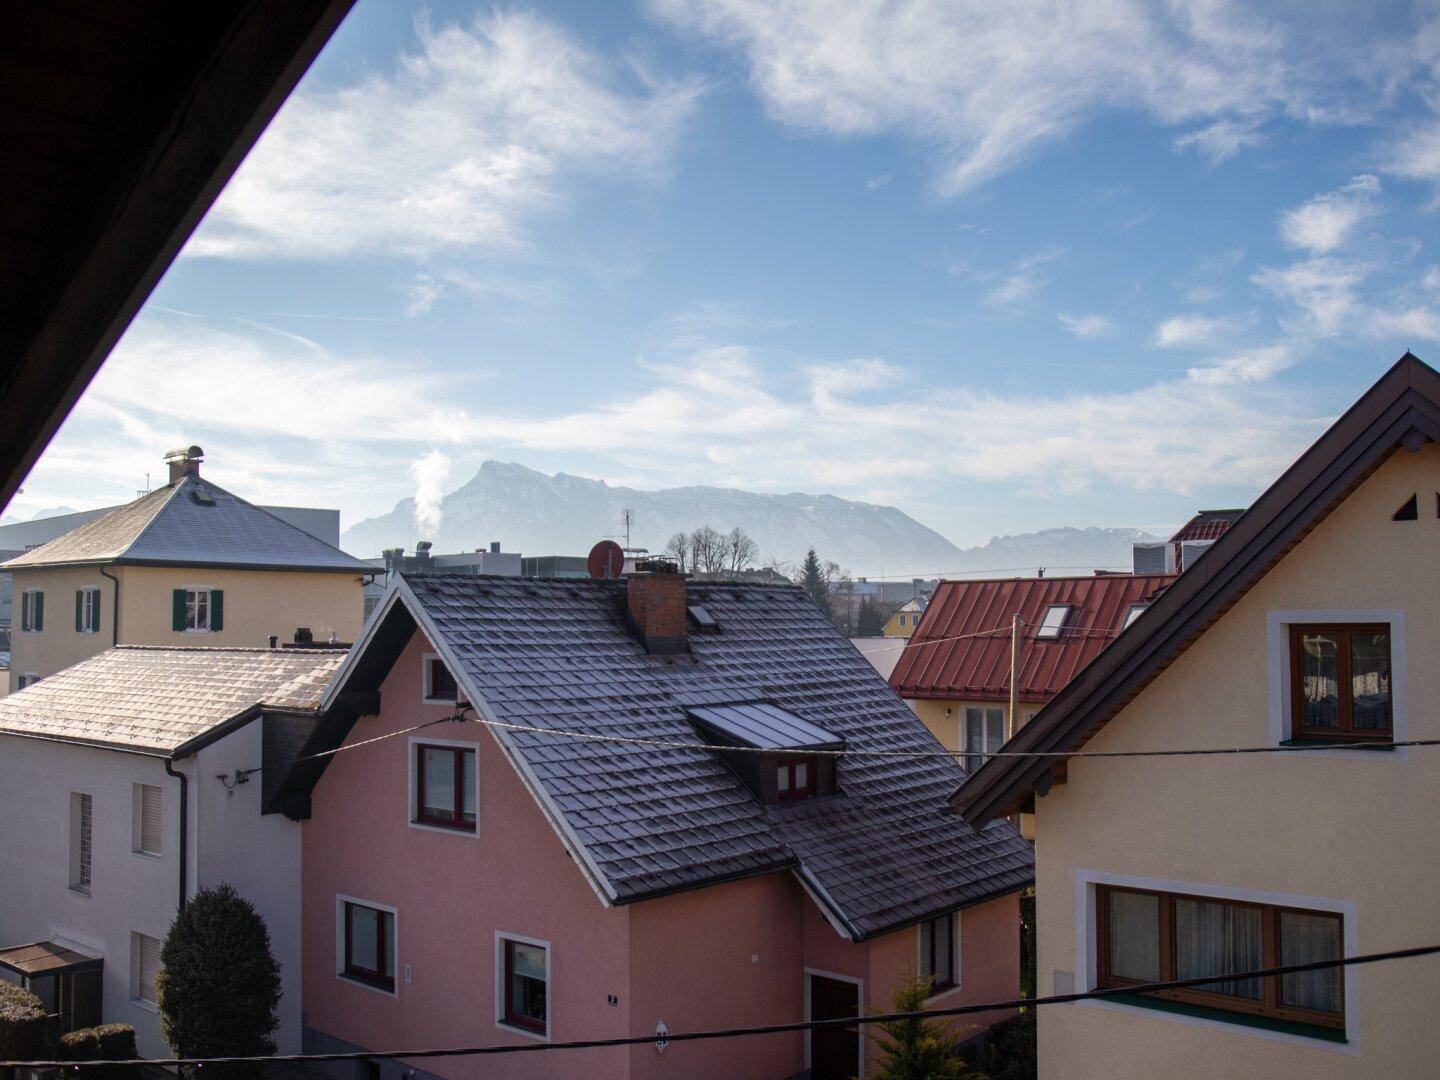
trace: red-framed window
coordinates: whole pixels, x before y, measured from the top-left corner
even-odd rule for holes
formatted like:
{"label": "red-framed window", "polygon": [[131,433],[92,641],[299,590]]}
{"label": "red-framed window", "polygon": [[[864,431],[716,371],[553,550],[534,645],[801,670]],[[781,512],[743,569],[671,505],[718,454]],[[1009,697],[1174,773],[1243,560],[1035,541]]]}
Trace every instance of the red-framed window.
{"label": "red-framed window", "polygon": [[[1100,986],[1117,989],[1145,982],[1185,979],[1336,959],[1343,955],[1343,919],[1336,913],[1101,885],[1097,891],[1097,936]],[[1146,994],[1210,1008],[1332,1028],[1344,1028],[1343,975],[1339,967],[1274,977],[1220,981],[1195,987]]]}
{"label": "red-framed window", "polygon": [[393,993],[395,987],[394,916],[391,912],[346,900],[343,905],[344,975]]}
{"label": "red-framed window", "polygon": [[957,985],[955,965],[955,934],[956,920],[953,912],[923,922],[919,927],[920,950],[919,974],[922,979],[932,979],[932,993],[952,988]]}
{"label": "red-framed window", "polygon": [[776,766],[776,781],[777,801],[784,802],[805,799],[815,796],[816,790],[816,759],[812,756],[781,759]]}
{"label": "red-framed window", "polygon": [[1291,626],[1292,734],[1294,738],[1385,740],[1393,738],[1391,659],[1391,638],[1388,623]]}
{"label": "red-framed window", "polygon": [[415,822],[466,831],[475,831],[477,817],[475,748],[423,744],[415,744],[416,793]]}
{"label": "red-framed window", "polygon": [[456,681],[443,660],[434,656],[427,656],[425,660],[425,697],[427,701],[442,703],[451,703],[458,701],[458,689]]}
{"label": "red-framed window", "polygon": [[502,1019],[504,1023],[541,1034],[547,1033],[548,1017],[548,949],[544,946],[502,937],[504,973],[504,1005]]}

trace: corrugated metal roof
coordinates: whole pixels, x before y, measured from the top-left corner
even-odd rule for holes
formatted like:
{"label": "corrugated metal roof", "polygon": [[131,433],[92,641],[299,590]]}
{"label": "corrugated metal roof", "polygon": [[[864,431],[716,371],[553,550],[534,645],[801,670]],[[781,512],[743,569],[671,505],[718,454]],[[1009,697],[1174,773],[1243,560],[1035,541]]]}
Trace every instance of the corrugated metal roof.
{"label": "corrugated metal roof", "polygon": [[[515,751],[611,894],[622,903],[799,864],[858,939],[1031,884],[1034,853],[1011,825],[1000,820],[976,831],[940,809],[965,774],[952,759],[844,758],[837,769],[840,796],[777,807],[762,805],[715,752],[599,743],[540,732],[495,729],[495,736]],[[650,655],[627,627],[625,582],[406,574],[400,590],[407,603],[417,602],[478,697],[497,719],[512,724],[693,743],[697,734],[686,711],[728,702],[766,700],[845,740],[847,748],[932,752],[940,749],[932,735],[796,585],[689,583],[686,602],[704,604],[720,624],[716,632],[691,634],[688,655]]]}
{"label": "corrugated metal roof", "polygon": [[749,746],[768,748],[795,749],[840,748],[845,741],[842,737],[808,722],[793,713],[767,702],[691,707],[687,712],[692,718]]}
{"label": "corrugated metal roof", "polygon": [[1170,539],[1170,543],[1201,540],[1214,540],[1223,534],[1244,512],[1243,508],[1237,509],[1203,510],[1198,513],[1177,531]]}
{"label": "corrugated metal roof", "polygon": [[162,487],[0,565],[5,570],[84,564],[193,565],[264,569],[298,569],[323,571],[374,572],[374,567],[204,479],[189,474],[178,483]]}
{"label": "corrugated metal roof", "polygon": [[[1012,616],[1018,612],[1022,621],[1019,661],[1019,697],[1026,702],[1046,701],[1063,687],[1123,629],[1132,605],[1147,602],[1174,580],[1174,575],[1112,575],[1081,577],[1022,578],[941,582],[889,679],[891,686],[903,697],[1006,699],[1009,693],[1011,653],[1010,629]],[[1058,637],[1046,639],[1035,636],[1048,608],[1067,604],[1070,608]]]}
{"label": "corrugated metal roof", "polygon": [[27,735],[119,749],[168,754],[259,704],[286,709],[316,709],[327,684],[346,654],[345,650],[117,646],[0,699],[0,734]]}

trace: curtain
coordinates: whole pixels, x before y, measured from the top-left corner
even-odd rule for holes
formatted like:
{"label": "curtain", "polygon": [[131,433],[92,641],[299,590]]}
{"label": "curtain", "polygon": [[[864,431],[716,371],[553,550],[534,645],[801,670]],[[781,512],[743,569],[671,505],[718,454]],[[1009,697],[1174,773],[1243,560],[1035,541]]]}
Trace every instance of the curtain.
{"label": "curtain", "polygon": [[1339,727],[1339,653],[1336,640],[1331,635],[1312,633],[1303,637],[1303,664],[1301,674],[1305,715],[1302,722],[1305,727]]}
{"label": "curtain", "polygon": [[454,752],[450,750],[426,748],[423,752],[425,810],[433,812],[440,816],[452,816],[455,809],[454,773]]}
{"label": "curtain", "polygon": [[[1185,979],[1215,974],[1263,968],[1262,918],[1260,909],[1230,904],[1177,898],[1175,902],[1175,917],[1176,978]],[[1257,979],[1219,981],[1196,989],[1257,1000],[1261,998],[1261,981]]]}
{"label": "curtain", "polygon": [[1387,729],[1390,725],[1390,674],[1389,635],[1385,633],[1354,633],[1351,638],[1351,677],[1353,712],[1353,727],[1358,730],[1369,729]]}
{"label": "curtain", "polygon": [[1109,918],[1109,970],[1111,975],[1142,981],[1158,981],[1160,974],[1159,949],[1159,897],[1152,895],[1110,890],[1108,894]]}
{"label": "curtain", "polygon": [[[1333,917],[1280,912],[1280,964],[1284,966],[1340,958],[1342,954],[1340,921]],[[1330,1012],[1339,1012],[1341,1008],[1341,971],[1337,967],[1318,971],[1293,974],[1282,976],[1282,1002],[1288,1005]]]}

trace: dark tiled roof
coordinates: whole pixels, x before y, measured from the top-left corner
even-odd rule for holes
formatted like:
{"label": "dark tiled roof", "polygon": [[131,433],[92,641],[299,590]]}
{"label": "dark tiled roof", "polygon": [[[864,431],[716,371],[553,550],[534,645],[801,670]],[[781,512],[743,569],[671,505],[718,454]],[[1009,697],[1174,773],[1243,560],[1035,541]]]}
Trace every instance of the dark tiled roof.
{"label": "dark tiled roof", "polygon": [[216,567],[371,572],[375,569],[307,532],[199,477],[187,476],[178,483],[162,487],[0,565],[4,570],[84,564],[198,565]]}
{"label": "dark tiled roof", "polygon": [[1171,543],[1218,539],[1244,512],[1243,508],[1238,509],[1203,510],[1198,513],[1177,531],[1170,539]]}
{"label": "dark tiled roof", "polygon": [[[1083,577],[1022,578],[941,582],[890,676],[890,685],[904,697],[1004,699],[1009,692],[1012,614],[1021,614],[1022,632],[1019,660],[1019,697],[1030,702],[1048,700],[1104,649],[1124,627],[1131,606],[1149,601],[1175,579],[1173,575],[1114,575]],[[1071,605],[1059,637],[1039,640],[1035,632],[1049,606]],[[992,629],[997,633],[971,637]]]}
{"label": "dark tiled roof", "polygon": [[119,646],[96,655],[0,699],[0,732],[168,755],[259,704],[285,709],[315,709],[346,652],[326,649],[284,650],[188,647]]}
{"label": "dark tiled roof", "polygon": [[[846,757],[838,767],[841,796],[779,807],[762,806],[714,752],[585,742],[552,735],[494,729],[517,754],[612,899],[622,902],[795,866],[855,938],[869,937],[949,909],[1023,887],[1033,880],[1032,849],[1006,821],[975,830],[942,810],[964,773],[951,759],[897,760]],[[626,627],[625,582],[412,575],[397,586],[407,604],[412,598],[495,720],[523,725],[690,742],[697,740],[687,709],[765,699],[844,739],[850,750],[938,751],[938,743],[797,586],[744,583],[690,584],[689,603],[703,603],[719,622],[719,631],[691,635],[689,655],[650,656]]]}
{"label": "dark tiled roof", "polygon": [[789,711],[767,702],[694,707],[686,711],[689,716],[700,723],[733,738],[750,747],[793,750],[811,748],[843,748],[843,738],[811,723]]}

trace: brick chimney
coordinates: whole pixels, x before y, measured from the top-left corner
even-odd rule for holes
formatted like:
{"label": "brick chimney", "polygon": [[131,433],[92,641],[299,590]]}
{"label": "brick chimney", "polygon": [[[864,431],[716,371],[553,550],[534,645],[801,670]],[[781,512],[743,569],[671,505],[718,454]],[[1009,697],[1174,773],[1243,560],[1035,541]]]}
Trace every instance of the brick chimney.
{"label": "brick chimney", "polygon": [[653,559],[637,559],[634,570],[627,577],[627,598],[629,615],[639,632],[648,652],[652,654],[673,654],[687,651],[687,612],[685,579],[672,561]]}
{"label": "brick chimney", "polygon": [[196,444],[185,448],[179,448],[166,453],[164,459],[169,469],[169,484],[176,484],[187,475],[199,476],[201,462],[204,456],[204,450]]}

